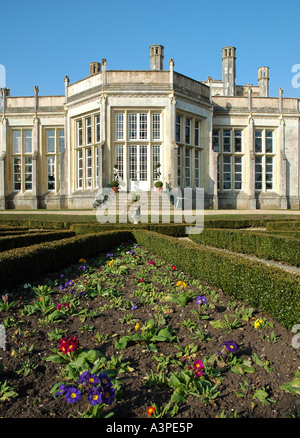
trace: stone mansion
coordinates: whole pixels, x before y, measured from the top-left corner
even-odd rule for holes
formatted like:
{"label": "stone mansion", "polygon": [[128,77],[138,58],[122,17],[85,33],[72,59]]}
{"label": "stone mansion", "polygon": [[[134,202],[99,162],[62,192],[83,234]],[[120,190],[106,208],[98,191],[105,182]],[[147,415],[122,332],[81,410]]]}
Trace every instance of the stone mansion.
{"label": "stone mansion", "polygon": [[99,62],[91,62],[89,76],[72,84],[65,76],[65,94],[61,96],[41,96],[37,85],[32,96],[12,97],[9,88],[2,88],[0,122],[0,209],[81,209],[92,208],[95,195],[102,188],[106,188],[113,177],[114,164],[118,165],[121,191],[152,191],[157,177],[156,170],[159,163],[164,187],[204,188],[205,208],[218,209],[299,209],[300,189],[299,154],[300,100],[296,98],[284,98],[281,88],[277,97],[269,97],[269,67],[258,67],[258,84],[236,85],[236,48],[228,47],[222,48],[222,81],[210,77],[205,81],[194,80],[175,71],[173,58],[169,60],[168,69],[164,69],[164,46],[153,44],[150,48],[150,68],[146,70],[108,70],[106,59]]}

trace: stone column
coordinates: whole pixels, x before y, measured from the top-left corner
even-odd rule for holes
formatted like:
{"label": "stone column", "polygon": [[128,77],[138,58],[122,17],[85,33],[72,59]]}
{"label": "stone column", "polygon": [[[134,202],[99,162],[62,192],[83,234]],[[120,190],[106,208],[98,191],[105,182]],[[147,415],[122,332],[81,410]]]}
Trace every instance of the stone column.
{"label": "stone column", "polygon": [[37,197],[38,195],[37,191],[38,189],[38,178],[37,165],[37,161],[39,146],[39,121],[37,116],[36,115],[33,121],[34,125],[33,134],[33,138],[32,171],[32,193],[31,208],[33,209],[37,209],[38,207]]}
{"label": "stone column", "polygon": [[[248,160],[249,158],[248,173],[249,171],[248,177],[250,186],[249,189],[249,193],[250,197],[249,202],[249,209],[252,210],[256,209],[255,185],[255,166],[254,143],[254,122],[252,117],[250,114],[248,122],[248,139],[249,145]],[[243,177],[245,177],[245,172],[243,172]],[[247,176],[247,171],[246,174]]]}
{"label": "stone column", "polygon": [[[5,116],[3,116],[1,121],[0,130],[1,139],[0,148],[1,146],[0,153],[0,210],[4,210],[5,208],[5,177],[7,169],[5,167],[5,158],[7,154],[7,120]],[[5,96],[2,101],[2,104],[5,99]]]}
{"label": "stone column", "polygon": [[[209,155],[208,160],[209,158],[209,173],[208,177],[209,183],[208,181],[209,187],[209,195],[212,200],[212,205],[213,209],[218,209],[218,182],[217,184],[218,178],[218,153],[213,150],[212,134],[213,130],[213,110],[211,110],[209,118],[206,123],[207,127],[208,128],[204,131],[207,132],[209,141],[208,145]],[[202,161],[204,156],[204,150],[200,153]],[[201,170],[204,168],[201,162]],[[202,121],[201,125],[204,123]],[[201,131],[202,133],[202,128]],[[201,178],[202,180],[202,175]]]}
{"label": "stone column", "polygon": [[[286,181],[287,175],[287,162],[285,152],[285,123],[284,119],[281,114],[280,120],[279,131],[280,146],[279,157],[279,173],[278,171],[279,179],[279,186],[280,206],[281,209],[287,209],[287,185]],[[274,176],[274,169],[273,174]]]}
{"label": "stone column", "polygon": [[0,210],[5,210],[5,160],[6,152],[2,150],[2,154],[0,156]]}
{"label": "stone column", "polygon": [[[107,94],[102,94],[100,102],[100,117],[101,143],[99,147],[99,186],[101,189],[104,185],[105,188],[108,183],[107,174],[107,167],[106,152],[105,147],[107,144],[107,134],[106,130],[107,120]],[[102,60],[102,64],[105,61],[106,66],[106,61]],[[104,72],[103,70],[102,76]],[[105,71],[105,66],[104,68]],[[124,159],[125,161],[125,156]],[[125,172],[124,176],[125,177]]]}

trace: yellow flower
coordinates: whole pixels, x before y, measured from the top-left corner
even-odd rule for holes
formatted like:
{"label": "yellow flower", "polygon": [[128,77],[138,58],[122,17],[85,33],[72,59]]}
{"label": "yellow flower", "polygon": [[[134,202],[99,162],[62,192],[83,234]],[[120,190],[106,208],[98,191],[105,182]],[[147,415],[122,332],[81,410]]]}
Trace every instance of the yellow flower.
{"label": "yellow flower", "polygon": [[180,287],[186,288],[187,287],[186,283],[182,281],[178,281],[176,284],[176,287],[182,286]]}
{"label": "yellow flower", "polygon": [[259,319],[258,319],[254,322],[254,326],[256,330],[263,322],[263,320]]}
{"label": "yellow flower", "polygon": [[135,328],[135,330],[138,330],[139,328],[139,323],[136,323]]}
{"label": "yellow flower", "polygon": [[79,263],[86,263],[86,260],[84,258],[80,258],[79,261]]}
{"label": "yellow flower", "polygon": [[112,261],[108,262],[108,265],[111,266],[113,264],[114,260],[110,260]]}

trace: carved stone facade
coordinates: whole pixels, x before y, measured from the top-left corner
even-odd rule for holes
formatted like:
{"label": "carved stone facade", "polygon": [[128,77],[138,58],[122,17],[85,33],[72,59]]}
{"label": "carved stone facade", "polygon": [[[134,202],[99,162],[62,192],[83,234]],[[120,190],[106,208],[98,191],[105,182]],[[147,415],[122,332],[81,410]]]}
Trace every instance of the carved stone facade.
{"label": "carved stone facade", "polygon": [[2,89],[2,102],[0,116],[0,209],[81,209],[92,208],[94,199],[99,190],[108,186],[113,177],[113,168],[117,163],[121,191],[154,191],[159,164],[163,186],[204,188],[206,208],[257,209],[298,209],[300,188],[299,161],[299,124],[300,112],[299,99],[283,97],[282,88],[277,97],[269,97],[269,67],[258,68],[258,84],[236,85],[236,48],[226,46],[222,51],[222,80],[215,80],[210,77],[205,81],[195,80],[174,71],[174,59],[169,59],[169,69],[164,71],[164,47],[154,44],[150,49],[150,69],[137,71],[108,70],[106,58],[90,64],[89,76],[75,83],[70,83],[69,77],[65,76],[65,94],[61,96],[40,96],[38,87],[34,87],[34,95],[29,97],[12,97],[8,89]]}

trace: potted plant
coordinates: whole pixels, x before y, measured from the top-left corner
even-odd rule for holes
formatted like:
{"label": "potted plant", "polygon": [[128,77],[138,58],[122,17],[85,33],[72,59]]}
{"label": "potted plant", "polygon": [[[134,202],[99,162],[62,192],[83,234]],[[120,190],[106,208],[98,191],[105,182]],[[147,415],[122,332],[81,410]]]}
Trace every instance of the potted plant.
{"label": "potted plant", "polygon": [[112,180],[110,183],[110,188],[116,193],[118,192],[119,188],[119,181],[117,180]]}
{"label": "potted plant", "polygon": [[162,191],[163,185],[162,181],[159,180],[161,175],[160,168],[160,164],[159,162],[156,166],[156,178],[159,179],[155,182],[154,186],[155,185],[157,191],[160,192]]}
{"label": "potted plant", "polygon": [[160,181],[156,181],[155,184],[156,190],[159,192],[161,192],[163,187],[163,183]]}
{"label": "potted plant", "polygon": [[114,176],[113,180],[110,183],[110,188],[112,188],[113,189],[115,193],[117,193],[119,189],[119,181],[118,170],[118,166],[119,165],[115,164],[113,170]]}

